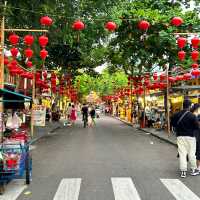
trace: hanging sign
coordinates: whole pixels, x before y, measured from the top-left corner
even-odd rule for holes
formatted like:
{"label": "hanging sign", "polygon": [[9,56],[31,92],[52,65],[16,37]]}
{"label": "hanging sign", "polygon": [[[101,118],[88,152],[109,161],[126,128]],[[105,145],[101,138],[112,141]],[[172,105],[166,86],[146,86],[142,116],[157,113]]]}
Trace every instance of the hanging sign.
{"label": "hanging sign", "polygon": [[33,125],[36,126],[45,126],[46,116],[46,107],[42,105],[39,105],[33,104]]}

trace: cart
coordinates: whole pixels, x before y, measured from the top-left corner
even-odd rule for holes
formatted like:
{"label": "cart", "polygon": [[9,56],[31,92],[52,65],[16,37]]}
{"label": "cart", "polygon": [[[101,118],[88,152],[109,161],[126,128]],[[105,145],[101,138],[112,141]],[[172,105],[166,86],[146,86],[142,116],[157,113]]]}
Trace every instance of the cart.
{"label": "cart", "polygon": [[[4,137],[2,130],[1,129],[1,133],[0,154],[1,157],[0,162],[0,193],[1,195],[4,191],[4,186],[12,180],[15,179],[25,179],[25,184],[30,184],[32,172],[32,160],[30,152],[30,144],[28,140],[28,135],[26,131],[27,130],[23,130],[17,131],[13,130],[12,134]],[[27,96],[20,94],[16,92],[5,89],[0,89],[0,96],[3,96],[3,100],[0,101],[4,103],[4,108],[11,109],[15,108],[16,109],[22,109],[25,102],[31,102],[31,98]],[[2,122],[3,124],[3,119]]]}
{"label": "cart", "polygon": [[[10,157],[5,159],[6,160],[1,160],[0,165],[0,184],[3,191],[4,191],[4,186],[12,180],[15,179],[25,179],[25,184],[30,184],[30,182],[32,174],[32,159],[30,153],[29,147],[29,143],[23,144],[18,143],[11,144],[13,143],[5,144],[2,143],[0,149],[1,153],[6,157],[6,155],[10,155]],[[15,157],[15,159],[12,158]]]}

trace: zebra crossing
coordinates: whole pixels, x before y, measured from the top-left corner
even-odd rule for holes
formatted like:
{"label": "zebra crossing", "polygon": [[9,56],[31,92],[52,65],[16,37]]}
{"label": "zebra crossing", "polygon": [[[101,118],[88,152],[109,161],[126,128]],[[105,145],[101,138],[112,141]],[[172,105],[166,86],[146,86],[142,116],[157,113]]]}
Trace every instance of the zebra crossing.
{"label": "zebra crossing", "polygon": [[[114,198],[116,200],[143,200],[140,195],[137,189],[137,184],[132,178],[128,177],[112,177],[110,181],[111,182]],[[78,200],[80,195],[81,185],[83,181],[81,178],[65,178],[61,180],[61,181],[54,196],[51,200]],[[177,200],[200,200],[200,198],[187,186],[180,180],[178,179],[160,179],[160,182],[165,189],[171,194],[172,198],[176,199]],[[20,195],[26,188],[21,180],[14,180],[6,189],[6,190],[5,194],[0,196],[0,200],[17,200]]]}

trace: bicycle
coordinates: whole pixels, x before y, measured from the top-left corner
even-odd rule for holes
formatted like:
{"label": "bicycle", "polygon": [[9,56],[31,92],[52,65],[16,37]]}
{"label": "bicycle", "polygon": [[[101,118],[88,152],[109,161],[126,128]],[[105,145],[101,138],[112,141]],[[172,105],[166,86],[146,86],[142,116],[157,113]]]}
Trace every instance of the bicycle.
{"label": "bicycle", "polygon": [[87,115],[83,115],[83,116],[84,127],[85,129],[88,124],[88,116]]}

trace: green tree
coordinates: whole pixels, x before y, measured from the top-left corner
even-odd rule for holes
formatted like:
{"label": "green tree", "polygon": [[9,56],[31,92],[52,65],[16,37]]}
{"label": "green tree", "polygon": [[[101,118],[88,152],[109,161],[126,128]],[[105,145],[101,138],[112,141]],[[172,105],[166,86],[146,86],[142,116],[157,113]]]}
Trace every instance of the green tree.
{"label": "green tree", "polygon": [[79,88],[79,92],[81,96],[86,96],[92,91],[96,92],[99,96],[108,95],[112,95],[118,89],[127,86],[127,77],[123,71],[118,71],[114,73],[111,74],[107,71],[109,70],[104,70],[103,73],[96,77],[93,77],[86,74],[83,74],[76,77],[76,87]]}

